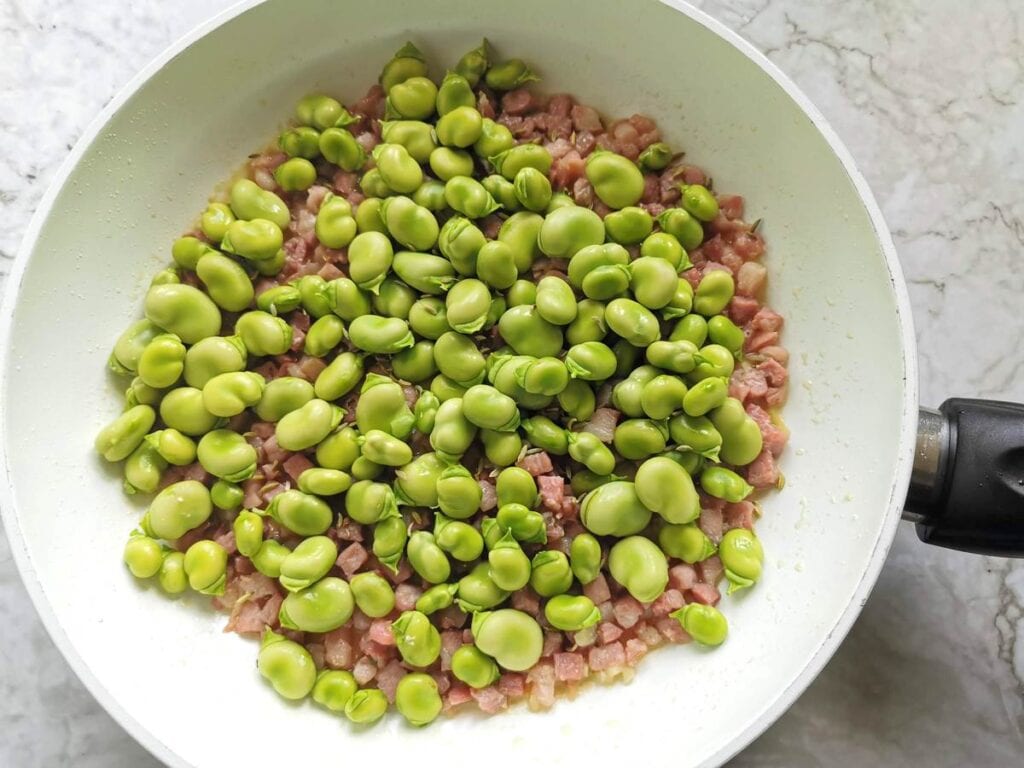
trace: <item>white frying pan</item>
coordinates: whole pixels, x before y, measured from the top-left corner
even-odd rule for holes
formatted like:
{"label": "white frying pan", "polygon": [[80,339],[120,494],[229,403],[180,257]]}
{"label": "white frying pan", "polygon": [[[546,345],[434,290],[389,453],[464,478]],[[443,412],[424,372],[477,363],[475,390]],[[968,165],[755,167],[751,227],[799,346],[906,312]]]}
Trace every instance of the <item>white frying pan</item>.
{"label": "white frying pan", "polygon": [[[142,72],[85,133],[35,215],[8,286],[0,330],[2,511],[16,560],[44,623],[77,674],[118,721],[157,756],[173,766],[372,764],[380,760],[455,765],[513,757],[519,765],[708,765],[723,761],[757,736],[795,700],[835,651],[866,599],[890,545],[911,479],[918,425],[916,360],[908,299],[889,233],[866,184],[831,129],[785,76],[740,38],[709,18],[677,2],[398,0],[370,3],[341,0],[273,0],[259,6],[251,1],[191,33]],[[716,189],[745,194],[749,216],[764,219],[771,304],[785,314],[793,386],[784,415],[794,435],[782,461],[787,488],[767,499],[759,531],[767,551],[766,574],[755,590],[727,601],[731,639],[712,653],[691,645],[663,649],[644,660],[632,685],[597,686],[541,715],[519,710],[489,719],[460,715],[414,731],[394,717],[362,733],[311,705],[288,707],[255,674],[255,643],[220,631],[225,620],[198,600],[169,600],[126,576],[119,553],[138,512],[91,449],[94,433],[116,413],[119,401],[104,364],[110,343],[137,313],[149,276],[167,260],[170,240],[201,210],[211,189],[276,132],[297,96],[320,89],[350,100],[361,95],[393,51],[411,37],[440,68],[485,36],[504,54],[525,57],[543,74],[545,89],[566,91],[614,116],[642,112],[656,118],[667,140],[714,174]],[[950,545],[1007,551],[1024,546],[1001,517],[972,533],[957,515],[964,482],[954,435],[963,403],[946,417],[929,412],[915,477],[923,533]],[[1006,512],[1016,503],[1004,474],[977,477],[992,510]],[[959,431],[975,431],[976,413]]]}

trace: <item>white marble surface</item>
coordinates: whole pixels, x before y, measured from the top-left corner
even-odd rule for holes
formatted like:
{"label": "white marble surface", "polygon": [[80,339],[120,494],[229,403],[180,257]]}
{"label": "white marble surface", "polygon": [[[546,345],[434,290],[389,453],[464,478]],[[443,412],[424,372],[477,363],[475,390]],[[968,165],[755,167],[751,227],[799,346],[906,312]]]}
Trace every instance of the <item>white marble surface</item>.
{"label": "white marble surface", "polygon": [[[1024,401],[1024,268],[1024,149],[1024,6],[1014,0],[864,0],[706,0],[697,4],[751,40],[792,76],[825,113],[860,163],[893,229],[916,311],[923,402],[936,404],[950,395],[974,395]],[[860,621],[824,673],[787,715],[733,763],[740,766],[1010,766],[1024,763],[1024,564],[969,556],[922,546],[905,525]],[[1,0],[0,5],[0,262],[0,281],[7,272],[31,213],[59,164],[90,119],[141,66],[191,26],[231,3],[225,0]],[[158,764],[110,719],[77,680],[45,634],[17,577],[5,538],[0,540],[0,766],[144,767]]]}

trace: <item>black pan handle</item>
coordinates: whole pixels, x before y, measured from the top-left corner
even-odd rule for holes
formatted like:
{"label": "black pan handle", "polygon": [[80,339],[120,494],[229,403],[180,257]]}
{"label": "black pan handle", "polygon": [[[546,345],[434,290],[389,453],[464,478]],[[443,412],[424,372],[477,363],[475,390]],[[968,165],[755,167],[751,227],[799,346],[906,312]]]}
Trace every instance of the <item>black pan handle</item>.
{"label": "black pan handle", "polygon": [[920,412],[915,460],[904,516],[916,523],[917,535],[924,542],[954,549],[996,556],[1024,557],[1024,404],[954,398],[944,402],[937,411],[922,408]]}

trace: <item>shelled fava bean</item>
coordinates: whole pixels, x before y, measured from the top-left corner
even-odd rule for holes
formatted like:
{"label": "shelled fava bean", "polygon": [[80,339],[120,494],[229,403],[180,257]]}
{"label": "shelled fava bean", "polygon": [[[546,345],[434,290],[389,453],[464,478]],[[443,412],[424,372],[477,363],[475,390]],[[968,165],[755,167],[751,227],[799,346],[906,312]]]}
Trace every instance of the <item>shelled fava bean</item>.
{"label": "shelled fava bean", "polygon": [[[198,230],[173,242],[171,267],[145,293],[144,315],[118,338],[108,361],[113,372],[130,378],[124,411],[98,432],[94,448],[108,462],[124,462],[126,492],[156,494],[124,548],[123,561],[137,579],[154,579],[166,593],[224,594],[231,549],[213,535],[230,529],[236,551],[283,588],[278,624],[285,630],[325,633],[346,625],[355,612],[389,621],[395,647],[410,672],[396,684],[395,707],[414,726],[432,722],[443,708],[436,680],[427,673],[442,652],[434,615],[454,605],[472,615],[472,640],[451,655],[452,674],[473,689],[487,687],[504,671],[527,671],[541,658],[544,626],[578,633],[598,624],[602,611],[580,591],[604,571],[636,599],[650,604],[667,589],[671,559],[694,564],[718,553],[732,591],[752,586],[762,576],[762,544],[749,529],[729,530],[717,546],[699,529],[699,491],[728,503],[742,502],[754,490],[737,470],[762,453],[761,430],[727,388],[744,343],[743,331],[723,314],[737,289],[729,272],[710,271],[694,287],[682,277],[719,204],[705,186],[683,185],[681,205],[654,218],[640,206],[645,172],[665,168],[674,153],[666,144],[651,144],[636,161],[597,149],[586,159],[585,176],[608,213],[604,218],[551,188],[552,156],[541,144],[517,143],[508,128],[480,114],[474,89],[481,82],[499,93],[538,79],[522,60],[494,61],[486,44],[466,54],[438,85],[429,79],[423,53],[408,43],[385,66],[379,78],[387,99],[380,141],[368,152],[349,128],[360,120],[329,95],[303,97],[278,145],[288,158],[273,171],[276,192],[243,177],[203,212]],[[259,650],[258,671],[285,699],[307,698],[358,723],[376,722],[389,706],[381,690],[360,687],[349,671],[319,670],[307,648],[268,627]],[[361,204],[328,192],[311,221],[320,244],[347,252],[345,275],[281,280],[286,233],[295,227],[287,201],[311,188],[331,165],[359,176]],[[557,458],[580,500],[581,533],[564,550],[548,547],[539,489],[531,473],[515,465],[540,449]],[[250,508],[249,486],[265,481],[259,448],[269,440],[309,460],[294,482],[261,508]],[[343,579],[331,526],[348,519],[368,528],[368,545],[379,564]],[[713,646],[725,640],[726,619],[712,606],[691,604],[672,614],[695,640]],[[396,593],[385,575],[406,563],[428,587],[411,610],[395,613]],[[265,361],[293,350],[323,361],[316,374],[266,375]],[[604,440],[586,428],[602,387],[624,418]],[[497,506],[489,516],[481,514],[480,456],[495,469]],[[510,595],[528,587],[545,601],[538,617],[509,607]],[[539,258],[562,259],[567,271],[533,279],[530,270]],[[199,473],[165,484],[167,470],[196,463]],[[481,219],[497,213],[503,221],[493,238],[486,237]],[[246,414],[270,426],[274,435],[253,435]],[[204,526],[210,533],[179,549],[178,540]],[[313,321],[298,333],[300,312]],[[270,529],[287,532],[285,544]]]}

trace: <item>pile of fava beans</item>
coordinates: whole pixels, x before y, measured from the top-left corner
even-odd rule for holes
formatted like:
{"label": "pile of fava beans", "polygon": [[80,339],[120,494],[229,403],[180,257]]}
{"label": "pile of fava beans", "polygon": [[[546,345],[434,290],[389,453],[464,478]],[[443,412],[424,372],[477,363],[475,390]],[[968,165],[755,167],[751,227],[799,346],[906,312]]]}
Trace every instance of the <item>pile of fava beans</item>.
{"label": "pile of fava beans", "polygon": [[[547,632],[564,632],[569,649],[583,643],[604,617],[586,591],[598,578],[648,607],[667,591],[672,566],[720,558],[730,591],[752,586],[762,573],[762,545],[749,527],[734,527],[714,542],[700,529],[701,495],[738,504],[754,491],[739,470],[762,454],[762,431],[728,388],[743,355],[744,331],[725,314],[736,288],[729,270],[709,270],[695,286],[683,277],[720,205],[703,184],[682,184],[679,204],[654,217],[640,204],[647,172],[662,170],[676,155],[666,144],[654,142],[634,159],[600,148],[585,156],[585,176],[599,205],[581,205],[551,184],[552,156],[542,143],[519,143],[509,128],[478,110],[480,92],[507,93],[537,78],[520,59],[496,62],[487,43],[463,56],[438,84],[429,78],[423,54],[408,44],[387,63],[380,76],[386,108],[369,152],[352,127],[369,122],[327,95],[303,97],[277,145],[286,156],[263,183],[241,177],[204,212],[196,231],[173,242],[173,265],[156,275],[144,298],[144,315],[116,341],[108,366],[128,382],[125,409],[96,437],[95,448],[106,461],[123,463],[126,491],[154,495],[123,553],[129,572],[175,596],[188,590],[221,597],[233,573],[242,568],[273,580],[278,596],[263,626],[258,670],[280,695],[295,700],[308,697],[358,723],[374,722],[393,704],[412,725],[428,724],[443,710],[439,673],[475,692],[491,687],[504,673],[526,673],[540,662]],[[391,634],[375,641],[396,647],[403,673],[391,689],[364,683],[351,670],[325,667],[304,642],[349,626],[356,617],[388,621]],[[284,241],[297,227],[292,197],[330,183],[329,171],[356,174],[359,203],[328,190],[309,213],[317,243],[336,255],[334,277],[309,272],[286,279],[290,255]],[[727,621],[714,605],[691,599],[670,614],[686,637],[712,647],[726,640]],[[466,640],[442,662],[440,615],[465,614]],[[353,573],[339,561],[346,525],[365,537],[367,558]],[[268,453],[301,464],[294,477],[260,486]],[[396,609],[396,580],[419,585],[416,604]],[[573,535],[549,543],[550,520],[577,523]],[[513,607],[525,591],[537,601],[534,612]],[[309,365],[274,365],[293,352]],[[494,235],[480,221],[501,219]]]}

